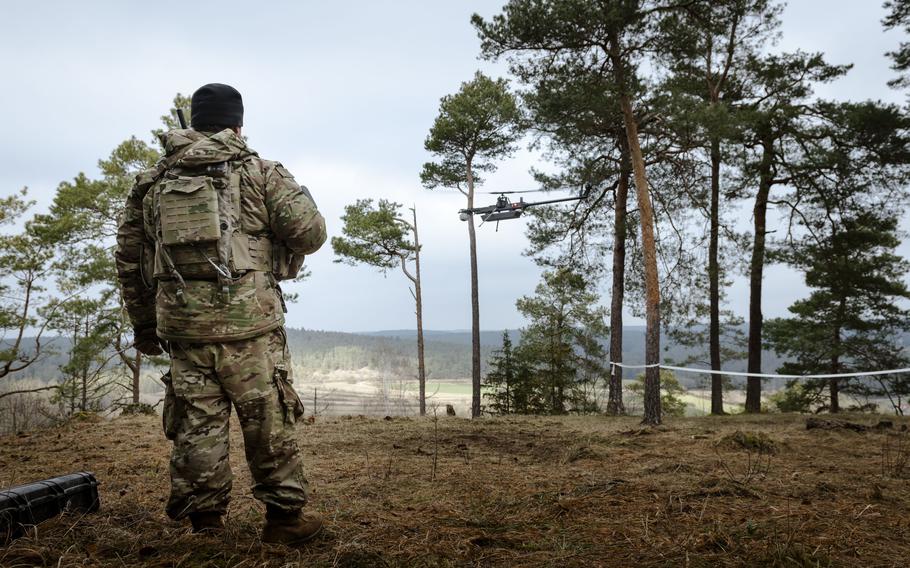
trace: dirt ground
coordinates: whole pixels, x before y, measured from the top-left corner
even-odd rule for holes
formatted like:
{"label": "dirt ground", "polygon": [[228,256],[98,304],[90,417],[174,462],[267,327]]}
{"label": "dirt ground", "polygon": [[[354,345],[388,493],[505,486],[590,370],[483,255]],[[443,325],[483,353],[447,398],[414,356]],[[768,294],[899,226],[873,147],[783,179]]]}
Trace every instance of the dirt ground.
{"label": "dirt ground", "polygon": [[306,548],[294,549],[259,542],[263,507],[252,498],[238,428],[233,431],[232,463],[236,476],[226,532],[221,536],[194,536],[186,525],[168,520],[162,511],[168,487],[167,443],[154,417],[133,417],[104,421],[82,419],[48,431],[0,438],[0,488],[80,470],[94,471],[101,482],[101,512],[86,516],[70,514],[42,524],[31,535],[0,549],[0,566],[348,566],[910,566],[910,438],[904,428],[910,421],[869,415],[843,416],[872,427],[881,419],[894,420],[893,428],[865,431],[806,429],[806,416],[764,415],[673,419],[657,429],[641,429],[636,418],[579,417],[462,419],[338,417],[298,426],[312,492],[312,508],[326,517],[326,531]]}

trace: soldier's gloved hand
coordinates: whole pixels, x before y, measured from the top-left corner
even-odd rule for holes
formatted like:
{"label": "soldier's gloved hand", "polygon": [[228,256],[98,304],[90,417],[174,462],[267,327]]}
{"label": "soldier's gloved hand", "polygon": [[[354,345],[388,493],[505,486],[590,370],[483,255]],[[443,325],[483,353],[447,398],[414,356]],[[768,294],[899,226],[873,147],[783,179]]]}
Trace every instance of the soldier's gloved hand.
{"label": "soldier's gloved hand", "polygon": [[159,355],[163,353],[159,340],[156,334],[156,326],[147,326],[149,327],[138,328],[134,330],[134,346],[141,354],[152,356]]}

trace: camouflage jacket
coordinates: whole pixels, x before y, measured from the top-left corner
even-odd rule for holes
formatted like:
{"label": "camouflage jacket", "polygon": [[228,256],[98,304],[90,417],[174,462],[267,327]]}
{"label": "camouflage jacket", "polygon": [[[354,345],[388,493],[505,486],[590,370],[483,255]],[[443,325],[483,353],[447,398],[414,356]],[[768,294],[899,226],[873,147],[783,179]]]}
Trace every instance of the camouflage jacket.
{"label": "camouflage jacket", "polygon": [[166,153],[155,168],[140,173],[127,199],[117,236],[116,264],[124,302],[135,330],[156,327],[158,336],[165,340],[195,342],[220,342],[254,337],[279,327],[284,321],[282,302],[276,280],[270,272],[252,264],[233,281],[225,295],[217,281],[184,277],[184,284],[162,271],[154,219],[150,219],[149,197],[166,172],[175,168],[193,168],[228,162],[233,176],[239,176],[239,233],[247,240],[280,243],[288,253],[301,257],[319,249],[326,239],[325,223],[308,191],[296,183],[290,173],[279,163],[261,159],[239,136],[229,129],[210,135],[190,130],[173,130],[161,136]]}

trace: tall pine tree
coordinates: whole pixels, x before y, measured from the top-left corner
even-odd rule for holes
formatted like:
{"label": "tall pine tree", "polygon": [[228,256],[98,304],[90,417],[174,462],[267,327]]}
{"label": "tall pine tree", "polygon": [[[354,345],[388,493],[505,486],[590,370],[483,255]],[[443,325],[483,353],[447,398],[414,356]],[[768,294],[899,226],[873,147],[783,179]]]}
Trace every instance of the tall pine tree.
{"label": "tall pine tree", "polygon": [[[647,170],[649,163],[641,147],[648,116],[643,100],[648,92],[638,70],[652,54],[660,39],[659,22],[670,12],[680,9],[681,5],[656,0],[633,2],[596,3],[573,0],[509,0],[501,13],[488,21],[475,14],[472,20],[481,38],[483,55],[491,59],[508,58],[511,69],[523,83],[531,85],[568,78],[595,86],[595,99],[607,102],[599,109],[593,109],[582,116],[599,120],[622,133],[627,154],[630,177],[637,196],[641,241],[646,320],[646,362],[651,365],[646,375],[644,423],[654,425],[661,422],[660,395],[660,377],[656,366],[660,357],[661,300],[653,203]],[[578,111],[574,105],[564,109],[567,115]],[[577,89],[578,96],[586,96],[584,89]]]}
{"label": "tall pine tree", "polygon": [[[769,0],[716,0],[712,2],[695,2],[670,14],[662,23],[664,64],[670,73],[663,86],[666,91],[664,109],[673,127],[678,130],[705,166],[707,191],[693,195],[693,206],[705,215],[708,226],[707,269],[707,304],[703,310],[698,302],[692,302],[688,319],[675,338],[694,345],[707,344],[707,359],[711,369],[720,370],[725,359],[738,358],[739,325],[743,321],[722,310],[724,280],[730,265],[738,259],[736,254],[726,255],[727,263],[722,262],[722,231],[735,241],[726,249],[731,253],[744,250],[722,218],[724,204],[736,197],[736,192],[727,184],[723,188],[722,171],[729,164],[732,142],[738,137],[740,108],[746,103],[750,89],[747,65],[749,59],[761,51],[779,26],[780,6]],[[723,414],[723,375],[714,374],[711,383],[711,414]]]}
{"label": "tall pine tree", "polygon": [[[520,136],[520,112],[515,98],[508,90],[506,81],[490,79],[478,71],[471,81],[463,83],[456,94],[443,97],[440,103],[439,113],[425,141],[425,148],[438,159],[424,164],[420,176],[425,188],[454,188],[465,196],[467,210],[474,207],[475,189],[483,183],[480,173],[496,171],[496,161],[510,155],[515,149],[515,144]],[[473,214],[466,219],[468,227],[471,283],[470,281],[472,332],[472,417],[477,418],[481,412],[481,362],[479,292],[476,237]]]}

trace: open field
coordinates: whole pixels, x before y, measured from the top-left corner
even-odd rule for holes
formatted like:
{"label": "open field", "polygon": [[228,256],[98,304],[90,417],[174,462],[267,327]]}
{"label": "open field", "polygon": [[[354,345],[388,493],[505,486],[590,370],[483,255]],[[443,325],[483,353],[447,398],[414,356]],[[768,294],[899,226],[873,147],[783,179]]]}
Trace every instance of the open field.
{"label": "open field", "polygon": [[[418,398],[419,386],[417,380],[393,376],[370,368],[365,368],[353,371],[337,370],[325,373],[315,373],[297,381],[295,385],[310,414],[315,409],[317,414],[337,416],[344,415],[412,416],[418,414]],[[460,416],[470,414],[471,392],[470,379],[461,381],[427,380],[427,407],[438,406],[444,414],[446,404],[451,404]]]}
{"label": "open field", "polygon": [[[154,417],[78,420],[48,431],[0,438],[0,486],[9,486],[77,470],[93,470],[101,481],[102,512],[81,518],[73,514],[42,524],[35,534],[0,550],[1,566],[428,566],[906,566],[910,561],[910,478],[907,420],[896,420],[891,430],[806,430],[805,417],[782,415],[676,419],[657,429],[639,429],[637,419],[593,417],[463,419],[331,417],[298,427],[312,490],[312,507],[327,517],[327,531],[308,547],[299,550],[261,544],[258,535],[263,509],[251,496],[236,423],[231,459],[237,477],[225,535],[193,536],[186,525],[168,520],[161,511],[168,487],[167,444]],[[846,417],[872,426],[885,416],[855,415]]]}
{"label": "open field", "polygon": [[[698,389],[690,389],[679,396],[681,400],[687,404],[686,416],[704,416],[710,414],[711,402],[711,394],[710,390]],[[744,412],[745,392],[740,390],[724,391],[724,411],[731,414]],[[765,393],[765,400],[769,393]]]}

